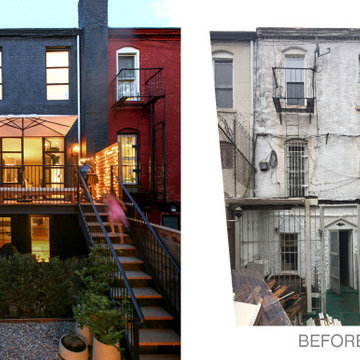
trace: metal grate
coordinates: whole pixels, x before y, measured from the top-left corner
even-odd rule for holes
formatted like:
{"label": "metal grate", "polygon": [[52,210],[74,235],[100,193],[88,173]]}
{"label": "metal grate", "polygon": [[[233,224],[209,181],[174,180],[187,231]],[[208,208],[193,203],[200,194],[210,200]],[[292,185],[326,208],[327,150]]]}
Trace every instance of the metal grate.
{"label": "metal grate", "polygon": [[299,140],[292,140],[287,143],[287,175],[288,197],[302,197],[306,195],[306,189],[307,187],[306,182],[307,172],[306,167],[307,151],[307,145],[305,141]]}

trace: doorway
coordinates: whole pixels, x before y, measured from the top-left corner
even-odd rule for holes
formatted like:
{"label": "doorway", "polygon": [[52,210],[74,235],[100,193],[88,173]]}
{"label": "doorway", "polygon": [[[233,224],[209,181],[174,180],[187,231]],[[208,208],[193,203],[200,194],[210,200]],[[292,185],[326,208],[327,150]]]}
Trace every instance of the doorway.
{"label": "doorway", "polygon": [[350,281],[352,276],[352,262],[351,239],[351,230],[339,230],[339,239],[340,261],[340,284],[343,288],[344,286],[348,287],[353,287],[352,281]]}
{"label": "doorway", "polygon": [[354,279],[353,277],[352,244],[352,230],[331,230],[330,233],[330,287],[333,292],[340,295],[341,291],[341,288],[350,287],[352,288]]}

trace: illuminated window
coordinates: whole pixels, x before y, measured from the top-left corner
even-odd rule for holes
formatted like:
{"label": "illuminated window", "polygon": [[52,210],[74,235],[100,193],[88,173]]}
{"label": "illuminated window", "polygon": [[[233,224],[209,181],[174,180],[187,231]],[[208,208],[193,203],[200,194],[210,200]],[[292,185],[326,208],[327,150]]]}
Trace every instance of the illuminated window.
{"label": "illuminated window", "polygon": [[0,48],[0,99],[1,101],[3,96],[2,91],[2,52]]}
{"label": "illuminated window", "polygon": [[121,158],[122,172],[122,180],[124,184],[137,184],[138,180],[137,151],[137,136],[133,134],[123,134],[119,135],[118,134],[119,152]]}
{"label": "illuminated window", "polygon": [[46,52],[46,78],[47,96],[47,100],[69,100],[69,50],[49,49]]}
{"label": "illuminated window", "polygon": [[127,47],[117,50],[117,100],[124,98],[127,100],[136,100],[136,98],[139,94],[139,51],[134,48]]}
{"label": "illuminated window", "polygon": [[0,217],[0,247],[8,243],[11,243],[11,218],[9,217]]}
{"label": "illuminated window", "polygon": [[49,261],[50,253],[50,244],[49,221],[49,217],[43,216],[31,216],[31,253],[37,257],[38,261]]}

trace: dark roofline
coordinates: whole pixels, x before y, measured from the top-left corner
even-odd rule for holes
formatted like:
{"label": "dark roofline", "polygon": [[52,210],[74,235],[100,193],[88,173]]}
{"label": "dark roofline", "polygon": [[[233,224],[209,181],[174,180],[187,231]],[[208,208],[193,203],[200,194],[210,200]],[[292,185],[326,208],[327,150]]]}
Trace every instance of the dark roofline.
{"label": "dark roofline", "polygon": [[40,37],[38,38],[45,37],[72,37],[81,34],[81,30],[77,28],[16,28],[12,29],[0,29],[0,37]]}
{"label": "dark roofline", "polygon": [[229,42],[248,41],[252,41],[256,40],[257,36],[257,32],[243,31],[211,31],[210,34],[211,41],[212,43],[217,42]]}
{"label": "dark roofline", "polygon": [[181,32],[181,28],[172,28],[109,28],[109,38],[116,39],[167,39],[180,40]]}

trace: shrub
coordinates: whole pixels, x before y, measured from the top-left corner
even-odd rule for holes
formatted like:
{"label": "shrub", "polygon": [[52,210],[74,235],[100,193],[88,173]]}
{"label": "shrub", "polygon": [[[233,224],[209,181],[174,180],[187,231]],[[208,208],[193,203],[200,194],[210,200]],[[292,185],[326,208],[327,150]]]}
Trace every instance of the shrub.
{"label": "shrub", "polygon": [[31,317],[62,317],[71,315],[71,309],[78,291],[76,284],[75,271],[81,266],[81,262],[75,259],[70,259],[63,261],[56,257],[50,259],[48,263],[42,262],[38,262],[35,257],[29,254],[24,255],[17,254],[12,257],[7,258],[0,258],[0,267],[2,271],[0,273],[0,316],[8,318]]}

